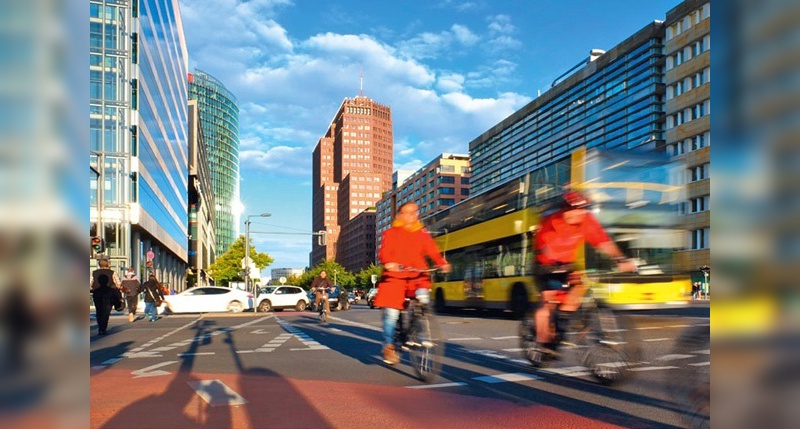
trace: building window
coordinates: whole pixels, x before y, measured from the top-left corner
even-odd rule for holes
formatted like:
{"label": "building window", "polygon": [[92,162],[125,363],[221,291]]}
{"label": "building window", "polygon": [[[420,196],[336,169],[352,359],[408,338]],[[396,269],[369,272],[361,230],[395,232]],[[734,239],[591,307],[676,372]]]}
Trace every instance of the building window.
{"label": "building window", "polygon": [[443,176],[439,177],[438,183],[443,184],[454,184],[455,182],[455,177],[453,176]]}
{"label": "building window", "polygon": [[443,187],[439,189],[439,194],[442,195],[455,195],[455,188],[447,187]]}
{"label": "building window", "polygon": [[470,177],[468,177],[462,176],[460,179],[460,183],[463,185],[467,185],[470,184]]}
{"label": "building window", "polygon": [[706,163],[698,166],[693,167],[689,169],[690,175],[690,182],[694,182],[706,179],[709,177],[709,168],[710,164]]}
{"label": "building window", "polygon": [[469,196],[470,194],[470,189],[468,188],[461,188],[461,190],[460,192],[462,196]]}
{"label": "building window", "polygon": [[703,228],[701,229],[693,230],[691,233],[691,244],[690,249],[695,250],[703,249],[707,249],[710,247],[709,236],[710,228]]}
{"label": "building window", "polygon": [[709,209],[709,196],[708,195],[695,198],[691,198],[689,202],[691,213],[697,213],[705,211]]}

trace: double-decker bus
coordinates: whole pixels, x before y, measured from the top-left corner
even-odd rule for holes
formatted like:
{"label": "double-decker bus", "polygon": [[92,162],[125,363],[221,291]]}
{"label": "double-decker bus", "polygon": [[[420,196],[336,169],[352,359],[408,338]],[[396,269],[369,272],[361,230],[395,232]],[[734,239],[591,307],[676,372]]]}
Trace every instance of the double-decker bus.
{"label": "double-decker bus", "polygon": [[424,219],[453,269],[449,275],[437,274],[431,289],[436,309],[454,307],[510,310],[518,318],[538,297],[532,278],[533,261],[532,246],[533,234],[540,218],[554,209],[566,185],[584,191],[592,201],[591,210],[626,255],[636,259],[639,271],[633,274],[610,273],[613,264],[588,246],[579,251],[578,267],[602,273],[592,288],[596,297],[619,309],[647,309],[686,305],[690,302],[691,282],[688,274],[674,271],[673,254],[685,247],[685,232],[680,229],[678,207],[683,195],[683,170],[680,165],[659,154],[639,154],[578,149],[567,158],[495,187]]}

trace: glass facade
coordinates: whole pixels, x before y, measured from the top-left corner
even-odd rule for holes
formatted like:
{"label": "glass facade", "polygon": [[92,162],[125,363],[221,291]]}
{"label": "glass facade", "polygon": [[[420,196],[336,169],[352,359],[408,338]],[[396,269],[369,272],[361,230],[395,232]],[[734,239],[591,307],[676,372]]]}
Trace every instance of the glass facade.
{"label": "glass facade", "polygon": [[189,78],[189,98],[198,101],[200,113],[200,121],[206,144],[211,170],[212,183],[216,201],[215,227],[216,231],[216,255],[223,255],[238,237],[238,217],[233,210],[234,206],[239,199],[239,110],[237,98],[220,82],[212,76],[200,70],[196,70]]}
{"label": "glass facade", "polygon": [[90,176],[90,235],[99,235],[106,239],[106,252],[115,268],[129,265],[143,270],[145,252],[152,249],[156,257],[152,267],[160,281],[180,287],[188,254],[187,226],[188,212],[188,87],[186,80],[188,57],[177,0],[90,0],[90,86],[90,164],[96,173]]}
{"label": "glass facade", "polygon": [[472,174],[472,193],[476,194],[541,167],[566,158],[578,147],[644,151],[663,150],[664,140],[662,125],[664,87],[663,83],[662,23],[653,23],[550,90],[470,143]]}

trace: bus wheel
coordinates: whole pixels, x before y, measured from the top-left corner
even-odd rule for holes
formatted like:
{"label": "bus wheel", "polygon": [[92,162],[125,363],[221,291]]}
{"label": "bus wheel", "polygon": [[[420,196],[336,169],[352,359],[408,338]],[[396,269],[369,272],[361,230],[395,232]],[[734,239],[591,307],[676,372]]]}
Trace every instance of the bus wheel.
{"label": "bus wheel", "polygon": [[516,320],[522,319],[528,309],[529,305],[527,291],[523,284],[517,283],[512,288],[510,299],[510,309],[512,313],[512,317]]}
{"label": "bus wheel", "polygon": [[443,290],[440,288],[436,290],[436,291],[434,303],[434,306],[436,313],[443,313],[445,309],[445,303],[444,294]]}

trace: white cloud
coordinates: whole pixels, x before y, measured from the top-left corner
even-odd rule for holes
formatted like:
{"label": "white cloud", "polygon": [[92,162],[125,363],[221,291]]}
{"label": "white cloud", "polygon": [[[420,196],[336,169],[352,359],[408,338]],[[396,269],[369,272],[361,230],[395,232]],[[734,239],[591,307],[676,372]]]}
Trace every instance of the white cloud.
{"label": "white cloud", "polygon": [[454,73],[440,75],[437,82],[437,88],[445,93],[452,92],[462,91],[465,79],[462,75]]}
{"label": "white cloud", "polygon": [[496,15],[487,18],[490,22],[488,26],[490,33],[495,34],[510,34],[514,32],[516,28],[511,22],[511,18],[507,15]]}
{"label": "white cloud", "polygon": [[311,171],[311,157],[307,148],[301,147],[276,146],[265,150],[240,150],[239,156],[241,166],[247,168],[285,175],[303,177],[309,175]]}
{"label": "white cloud", "polygon": [[453,24],[451,30],[453,34],[457,41],[466,46],[470,46],[476,44],[480,39],[480,37],[474,33],[467,27],[463,25],[457,24]]}

